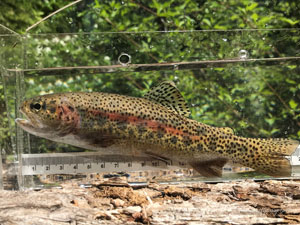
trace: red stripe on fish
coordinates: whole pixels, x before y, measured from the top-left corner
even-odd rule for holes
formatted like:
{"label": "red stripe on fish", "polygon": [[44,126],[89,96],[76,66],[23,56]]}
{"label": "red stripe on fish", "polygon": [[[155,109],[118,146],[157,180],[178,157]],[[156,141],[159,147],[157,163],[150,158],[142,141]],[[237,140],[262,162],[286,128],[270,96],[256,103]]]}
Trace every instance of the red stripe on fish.
{"label": "red stripe on fish", "polygon": [[152,130],[154,132],[156,132],[160,130],[164,130],[166,134],[167,133],[172,135],[181,136],[188,136],[190,139],[195,140],[200,140],[200,136],[192,135],[188,133],[183,131],[153,120],[146,119],[142,119],[136,116],[121,115],[120,113],[104,112],[102,112],[97,110],[93,110],[88,112],[92,113],[95,116],[99,116],[106,117],[110,120],[113,121],[118,121],[128,123],[135,126],[139,125],[143,125],[148,128]]}

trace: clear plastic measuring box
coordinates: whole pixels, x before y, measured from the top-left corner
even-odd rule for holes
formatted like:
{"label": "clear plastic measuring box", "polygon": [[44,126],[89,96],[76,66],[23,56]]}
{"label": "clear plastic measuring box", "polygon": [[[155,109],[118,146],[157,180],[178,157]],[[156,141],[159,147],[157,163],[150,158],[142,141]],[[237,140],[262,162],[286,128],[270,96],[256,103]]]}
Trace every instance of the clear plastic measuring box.
{"label": "clear plastic measuring box", "polygon": [[[4,27],[0,27],[0,38],[1,50],[0,59],[2,80],[12,144],[11,148],[2,149],[2,158],[0,166],[0,185],[6,189],[44,187],[74,178],[80,178],[84,184],[101,177],[117,176],[126,176],[129,182],[145,182],[150,179],[161,181],[180,181],[205,179],[189,168],[184,169],[170,161],[161,161],[157,159],[93,152],[39,138],[27,133],[15,125],[14,119],[23,115],[17,110],[24,99],[48,93],[79,91],[94,91],[109,92],[141,97],[152,86],[164,80],[173,80],[186,99],[191,109],[192,118],[207,124],[222,127],[231,127],[237,135],[249,137],[286,137],[298,139],[300,134],[295,131],[299,123],[299,93],[300,35],[300,29],[246,30],[212,31],[120,32],[85,32],[77,30],[72,24],[67,31],[76,32],[52,33],[44,32],[48,22],[55,23],[55,17],[61,15],[57,14],[52,19],[32,28],[25,34],[18,34]],[[264,177],[247,167],[227,165],[223,168],[224,176],[214,180],[251,177],[255,178]],[[290,159],[293,166],[293,177],[299,176],[299,148]],[[284,96],[278,94],[278,89],[285,89]],[[66,12],[60,12],[68,14],[72,12],[72,7]],[[286,118],[278,118],[282,114]]]}

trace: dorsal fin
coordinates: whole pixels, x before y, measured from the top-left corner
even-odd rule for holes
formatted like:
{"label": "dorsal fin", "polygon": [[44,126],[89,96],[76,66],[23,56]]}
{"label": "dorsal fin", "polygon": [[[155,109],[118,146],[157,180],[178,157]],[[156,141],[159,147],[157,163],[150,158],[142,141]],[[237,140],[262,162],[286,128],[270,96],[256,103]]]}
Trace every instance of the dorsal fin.
{"label": "dorsal fin", "polygon": [[190,111],[183,97],[179,91],[173,81],[166,81],[161,83],[157,86],[152,89],[147,93],[145,94],[144,98],[160,104],[181,115],[187,117],[189,117],[190,113]]}

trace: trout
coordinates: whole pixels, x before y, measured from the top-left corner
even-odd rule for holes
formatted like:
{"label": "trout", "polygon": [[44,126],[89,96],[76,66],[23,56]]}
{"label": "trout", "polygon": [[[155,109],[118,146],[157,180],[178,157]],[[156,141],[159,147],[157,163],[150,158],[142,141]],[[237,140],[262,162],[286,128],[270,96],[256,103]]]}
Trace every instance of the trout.
{"label": "trout", "polygon": [[43,95],[23,101],[19,111],[28,119],[16,118],[16,123],[27,132],[40,137],[92,150],[104,150],[117,145],[121,152],[134,155],[141,153],[165,159],[184,161],[201,174],[208,177],[222,176],[222,167],[230,160],[251,168],[262,173],[277,177],[291,176],[291,165],[288,159],[295,151],[299,145],[299,141],[284,139],[271,139],[249,138],[236,136],[231,128],[210,126],[189,118],[190,112],[183,97],[173,82],[166,81],[151,90],[142,98],[99,92],[75,92]]}

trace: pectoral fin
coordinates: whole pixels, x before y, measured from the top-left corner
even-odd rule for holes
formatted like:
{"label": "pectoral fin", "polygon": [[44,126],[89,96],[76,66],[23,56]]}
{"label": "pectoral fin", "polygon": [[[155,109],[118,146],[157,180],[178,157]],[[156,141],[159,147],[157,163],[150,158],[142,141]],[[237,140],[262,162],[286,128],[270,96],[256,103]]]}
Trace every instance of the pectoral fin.
{"label": "pectoral fin", "polygon": [[227,162],[228,160],[224,158],[215,158],[217,159],[213,159],[205,161],[199,161],[201,162],[193,161],[188,163],[192,166],[193,170],[194,169],[202,175],[206,177],[221,177],[222,175],[222,171],[223,167]]}
{"label": "pectoral fin", "polygon": [[81,135],[77,137],[88,146],[92,146],[97,148],[97,147],[101,148],[105,148],[114,145],[121,139],[114,136],[101,133],[86,133]]}
{"label": "pectoral fin", "polygon": [[115,144],[116,140],[114,139],[102,139],[98,140],[93,143],[95,146],[99,146],[104,148],[107,147],[111,146],[111,145]]}

